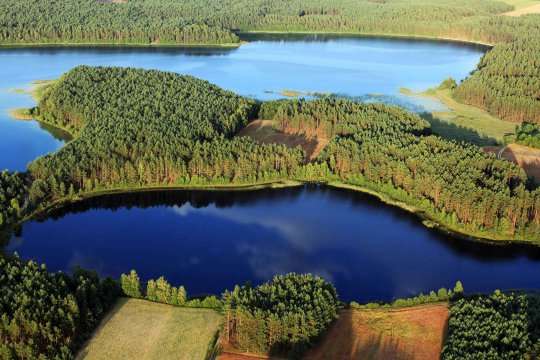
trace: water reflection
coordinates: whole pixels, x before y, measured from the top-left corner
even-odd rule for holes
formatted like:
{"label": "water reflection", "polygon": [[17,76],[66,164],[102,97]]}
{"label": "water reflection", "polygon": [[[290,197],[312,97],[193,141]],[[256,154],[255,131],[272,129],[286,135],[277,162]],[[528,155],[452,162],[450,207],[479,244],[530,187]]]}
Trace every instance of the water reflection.
{"label": "water reflection", "polygon": [[499,288],[540,288],[540,249],[520,245],[505,247],[462,241],[424,227],[415,216],[383,204],[375,198],[359,193],[313,185],[289,189],[229,192],[205,191],[163,191],[102,196],[75,203],[53,213],[48,217],[25,224],[19,236],[13,236],[7,251],[18,251],[22,257],[47,263],[50,269],[67,271],[76,263],[98,271],[103,275],[117,276],[135,267],[144,279],[163,275],[176,284],[185,284],[192,293],[217,293],[245,281],[261,282],[276,274],[290,271],[315,273],[333,281],[344,299],[370,300],[392,298],[452,285],[458,280],[462,280],[468,290],[489,291]]}

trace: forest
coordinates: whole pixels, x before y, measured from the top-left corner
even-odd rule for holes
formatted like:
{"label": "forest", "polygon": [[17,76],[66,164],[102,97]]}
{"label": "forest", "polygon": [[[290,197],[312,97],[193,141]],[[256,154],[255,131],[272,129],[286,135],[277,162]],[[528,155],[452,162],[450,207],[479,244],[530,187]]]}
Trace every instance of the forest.
{"label": "forest", "polygon": [[465,19],[477,19],[509,11],[512,7],[501,2],[482,0],[472,2],[465,0],[424,0],[420,1],[406,0],[386,0],[381,2],[341,0],[337,1],[317,0],[307,3],[297,0],[291,1],[275,0],[269,1],[233,0],[219,1],[215,0],[203,2],[196,0],[178,2],[158,0],[115,2],[87,0],[76,2],[69,0],[54,1],[50,0],[1,0],[0,6],[3,10],[0,14],[0,43],[123,43],[146,44],[211,44],[238,43],[239,39],[231,30],[300,31],[326,31],[368,33],[383,33],[436,36],[470,36],[475,38],[479,35],[471,32]]}
{"label": "forest", "polygon": [[[76,138],[55,153],[37,159],[29,165],[29,173],[34,180],[29,192],[28,213],[39,210],[51,202],[98,191],[173,186],[227,186],[250,185],[289,180],[312,181],[337,181],[370,189],[412,206],[437,223],[458,232],[494,239],[517,239],[538,242],[540,234],[540,192],[518,166],[485,153],[474,145],[446,140],[431,134],[430,124],[418,116],[396,107],[337,99],[276,101],[259,103],[223,90],[205,81],[173,73],[125,68],[80,66],[65,74],[45,91],[38,108],[32,110],[41,120],[70,130]],[[288,148],[282,145],[258,143],[248,138],[233,136],[256,116],[274,121],[279,130],[285,133],[332,139],[312,163],[304,165],[305,153],[299,148]]]}
{"label": "forest", "polygon": [[529,37],[506,44],[497,46],[483,56],[478,67],[471,76],[457,86],[453,94],[458,101],[482,108],[499,118],[515,122],[533,122],[540,123],[540,30]]}
{"label": "forest", "polygon": [[270,281],[255,287],[248,283],[243,286],[236,286],[233,291],[226,291],[223,295],[223,310],[226,336],[228,340],[234,339],[238,347],[247,351],[280,355],[285,355],[290,358],[298,358],[326,328],[337,317],[338,301],[338,295],[333,285],[320,277],[309,274],[291,274],[277,275]]}
{"label": "forest", "polygon": [[189,298],[186,289],[181,285],[177,287],[173,286],[162,276],[155,280],[152,279],[148,280],[146,286],[142,285],[141,280],[134,269],[128,274],[122,274],[120,278],[120,282],[123,295],[134,298],[138,298],[160,303],[177,306],[204,308],[213,308],[217,309],[222,307],[221,301],[213,295]]}
{"label": "forest", "polygon": [[12,256],[0,256],[0,263],[0,325],[0,359],[72,359],[76,351],[91,333],[114,302],[119,292],[118,285],[110,278],[100,280],[96,274],[75,266],[72,277],[62,273],[50,273],[44,265],[40,266],[32,261],[26,262]]}
{"label": "forest", "polygon": [[468,296],[453,303],[450,312],[448,336],[442,352],[442,359],[447,360],[456,359],[536,359],[540,354],[540,299],[536,296],[531,296],[515,294],[508,294],[498,291],[491,295],[480,294]]}
{"label": "forest", "polygon": [[22,212],[27,192],[27,188],[22,174],[18,173],[11,173],[7,170],[0,172],[0,227],[5,224],[18,220]]}
{"label": "forest", "polygon": [[119,188],[143,188],[153,186],[256,183],[288,178],[296,167],[303,162],[304,156],[300,150],[278,145],[263,145],[246,138],[232,137],[255,115],[256,105],[253,100],[241,97],[198,79],[167,72],[107,67],[77,67],[66,74],[44,94],[36,113],[41,120],[69,129],[77,138],[57,152],[38,159],[28,166],[35,180],[30,195],[31,205],[38,206],[43,200],[72,196],[75,192]]}
{"label": "forest", "polygon": [[524,123],[516,132],[516,142],[519,144],[536,148],[540,150],[540,125],[531,123]]}

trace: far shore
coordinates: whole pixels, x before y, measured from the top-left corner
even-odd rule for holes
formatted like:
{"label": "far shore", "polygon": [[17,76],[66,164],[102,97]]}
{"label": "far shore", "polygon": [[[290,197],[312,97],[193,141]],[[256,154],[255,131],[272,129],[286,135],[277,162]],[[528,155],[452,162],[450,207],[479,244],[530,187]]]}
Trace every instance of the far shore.
{"label": "far shore", "polygon": [[[170,48],[180,48],[184,47],[191,48],[202,47],[213,48],[236,48],[250,42],[240,39],[239,43],[209,44],[185,44],[181,43],[173,44],[147,43],[125,43],[103,42],[98,43],[82,42],[42,42],[0,43],[0,49],[12,47],[18,48],[31,47],[98,47],[102,46],[107,47],[125,47]],[[381,33],[344,32],[328,31],[298,31],[276,30],[246,30],[237,32],[239,38],[243,34],[290,34],[307,35],[311,34],[352,36],[363,37],[374,37],[404,39],[417,39],[429,41],[443,41],[465,43],[480,45],[493,48],[495,44],[474,40],[460,38],[420,35],[387,34]]]}

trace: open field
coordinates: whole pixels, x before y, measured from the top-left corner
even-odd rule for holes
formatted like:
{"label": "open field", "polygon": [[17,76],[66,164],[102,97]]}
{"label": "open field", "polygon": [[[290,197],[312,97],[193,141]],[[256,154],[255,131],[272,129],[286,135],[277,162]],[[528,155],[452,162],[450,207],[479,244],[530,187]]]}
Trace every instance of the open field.
{"label": "open field", "polygon": [[171,359],[205,359],[208,350],[218,330],[220,322],[220,315],[215,310],[183,308],[136,299],[122,298],[104,319],[89,341],[78,354],[77,359],[158,359],[162,360]]}
{"label": "open field", "polygon": [[328,144],[329,140],[317,138],[308,138],[304,136],[296,135],[289,135],[281,132],[275,129],[273,121],[269,120],[254,120],[238,133],[239,136],[247,136],[259,142],[267,144],[272,143],[282,144],[293,148],[299,146],[301,146],[306,153],[306,161],[313,160],[322,149]]}
{"label": "open field", "polygon": [[442,303],[403,308],[399,308],[375,310],[341,310],[339,319],[330,326],[320,343],[310,351],[306,359],[314,360],[333,359],[339,360],[358,359],[439,359],[443,341],[445,336],[448,316],[448,304]]}
{"label": "open field", "polygon": [[434,119],[431,121],[434,132],[447,139],[454,139],[460,141],[465,141],[479,145],[492,145],[495,143],[503,143],[505,139],[512,136],[515,132],[515,128],[516,124],[498,119],[481,109],[473,106],[460,103],[455,100],[451,95],[451,91],[447,89],[429,89],[428,91],[419,93],[413,92],[407,89],[401,89],[401,92],[408,95],[416,96],[420,95],[434,97],[438,99],[452,111],[450,112],[437,112],[432,114]]}
{"label": "open field", "polygon": [[540,149],[536,149],[534,148],[516,144],[511,144],[504,147],[487,147],[483,150],[487,152],[494,153],[500,157],[517,164],[523,168],[528,176],[533,178],[538,183],[540,183]]}

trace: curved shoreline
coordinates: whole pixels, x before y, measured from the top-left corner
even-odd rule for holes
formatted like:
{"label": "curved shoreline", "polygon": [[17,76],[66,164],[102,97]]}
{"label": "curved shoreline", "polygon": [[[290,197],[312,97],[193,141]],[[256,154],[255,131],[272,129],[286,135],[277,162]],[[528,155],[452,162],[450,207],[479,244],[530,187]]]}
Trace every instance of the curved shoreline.
{"label": "curved shoreline", "polygon": [[526,245],[536,248],[540,247],[540,242],[522,239],[494,238],[485,237],[466,232],[461,229],[453,228],[439,221],[415,206],[395,199],[386,194],[365,187],[354,185],[339,181],[323,182],[305,181],[293,179],[241,185],[211,185],[155,186],[136,188],[120,188],[92,191],[77,195],[73,198],[62,198],[47,204],[45,207],[32,212],[16,222],[8,225],[4,230],[10,229],[9,233],[26,222],[45,216],[67,204],[107,195],[166,191],[213,191],[217,192],[224,191],[250,191],[266,189],[274,189],[298,187],[311,183],[319,183],[334,188],[360,192],[374,197],[386,205],[399,208],[415,216],[422,221],[424,227],[449,235],[458,239],[498,246]]}
{"label": "curved shoreline", "polygon": [[415,206],[395,199],[384,193],[376,191],[366,187],[359,186],[337,181],[338,182],[328,182],[327,185],[331,187],[352,191],[356,191],[371,195],[377,198],[382,202],[388,205],[400,208],[405,211],[418,217],[422,222],[425,227],[437,230],[451,236],[464,240],[500,246],[510,246],[516,244],[536,247],[540,247],[540,243],[532,240],[500,238],[490,238],[472,234],[450,226],[439,221]]}

